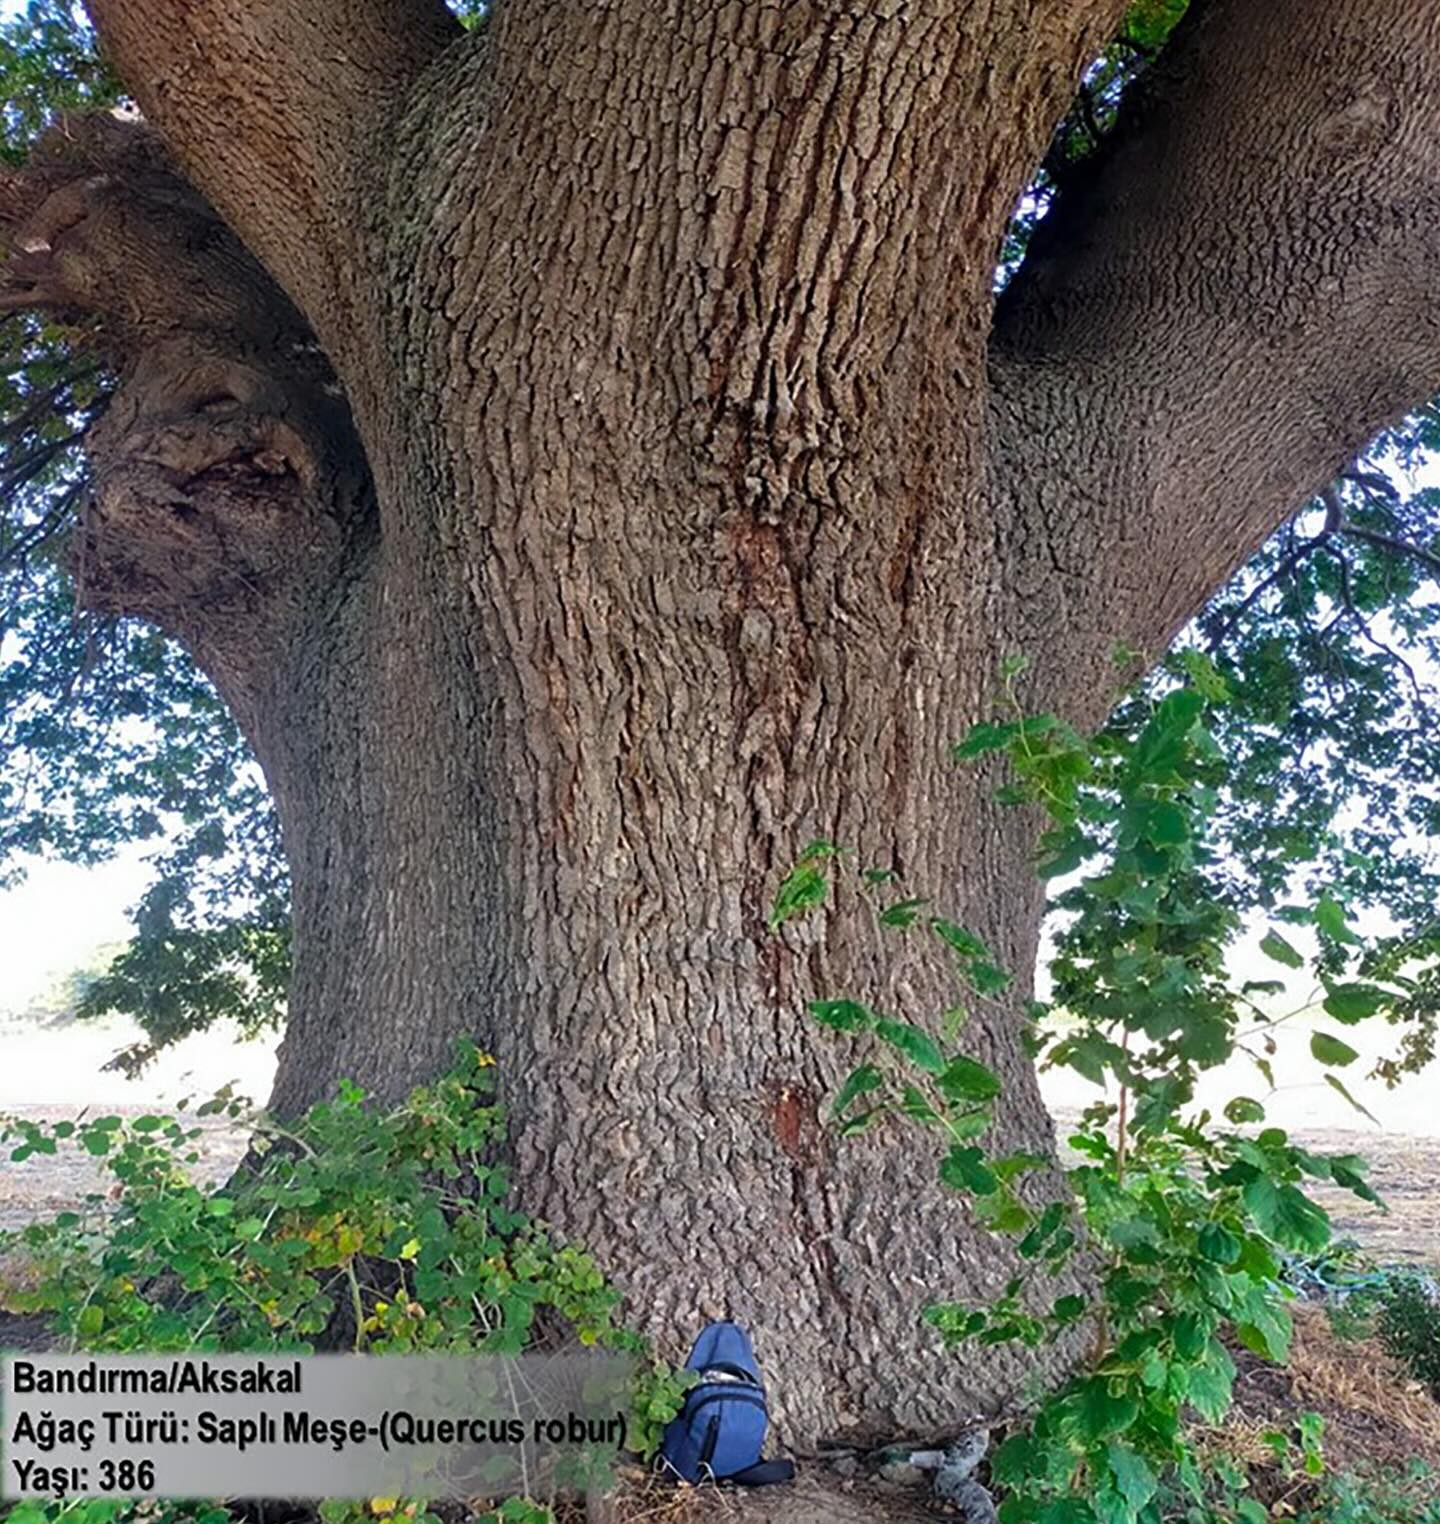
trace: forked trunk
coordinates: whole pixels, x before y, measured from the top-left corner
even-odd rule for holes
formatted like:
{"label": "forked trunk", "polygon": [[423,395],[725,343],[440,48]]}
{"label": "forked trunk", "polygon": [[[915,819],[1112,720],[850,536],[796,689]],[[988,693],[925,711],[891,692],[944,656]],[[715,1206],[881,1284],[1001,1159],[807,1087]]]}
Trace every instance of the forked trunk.
{"label": "forked trunk", "polygon": [[[960,986],[921,934],[880,933],[858,887],[861,866],[898,872],[879,902],[922,893],[985,936],[1019,977],[1013,1004],[975,1010],[966,1045],[1005,1075],[1008,1140],[1048,1153],[1052,1140],[1014,1017],[1032,963],[1039,895],[1027,863],[1027,822],[989,802],[991,786],[948,756],[993,680],[1003,645],[981,558],[961,581],[931,579],[909,535],[902,469],[873,463],[844,502],[789,501],[765,520],[688,480],[642,496],[651,460],[569,461],[507,484],[486,510],[489,555],[426,562],[455,581],[399,590],[378,565],[379,594],[363,594],[365,664],[335,663],[329,690],[298,690],[266,752],[295,876],[296,984],[274,1104],[293,1111],[347,1077],[388,1098],[433,1075],[462,1031],[496,1056],[512,1117],[519,1201],[589,1248],[628,1290],[628,1316],[677,1354],[706,1317],[737,1316],[754,1329],[792,1440],[859,1428],[872,1435],[940,1428],[1003,1401],[1019,1381],[1019,1360],[946,1357],[919,1316],[926,1300],[995,1293],[1010,1271],[956,1199],[936,1190],[934,1147],[905,1124],[842,1143],[826,1111],[858,1048],[815,1027],[806,1000],[849,995],[937,1030]],[[774,936],[765,918],[781,876],[813,838],[846,847],[834,908]],[[463,500],[442,498],[435,515],[474,512]]]}
{"label": "forked trunk", "polygon": [[[857,1053],[813,1028],[806,1000],[847,995],[936,1028],[957,987],[921,937],[886,943],[854,903],[776,939],[764,923],[777,883],[808,841],[825,837],[968,921],[1027,984],[1039,911],[1023,820],[1004,816],[948,752],[988,699],[1001,658],[1056,621],[1043,559],[988,465],[982,324],[999,219],[976,213],[987,173],[1026,138],[975,136],[950,106],[935,47],[962,37],[957,17],[929,32],[868,17],[819,39],[748,6],[674,58],[670,87],[642,90],[610,47],[672,55],[671,21],[631,4],[594,36],[588,20],[507,9],[485,44],[446,59],[415,90],[382,212],[384,305],[355,332],[321,333],[340,361],[378,486],[383,539],[352,599],[360,665],[315,663],[320,689],[293,688],[286,725],[259,742],[277,792],[295,876],[296,985],[274,1102],[297,1108],[346,1075],[387,1096],[435,1073],[457,1032],[471,1032],[499,1061],[514,1117],[517,1189],[526,1205],[590,1248],[628,1289],[630,1316],[677,1354],[705,1318],[729,1313],[753,1326],[791,1439],[944,1427],[1015,1392],[1019,1358],[946,1359],[919,1316],[926,1300],[998,1291],[1008,1266],[936,1185],[932,1149],[901,1127],[840,1146],[825,1109]],[[1048,1152],[1051,1132],[1011,1007],[976,1014],[969,1040],[1007,1078],[1010,1137]],[[1022,35],[996,20],[996,59]],[[583,45],[603,63],[578,71],[569,59]]]}

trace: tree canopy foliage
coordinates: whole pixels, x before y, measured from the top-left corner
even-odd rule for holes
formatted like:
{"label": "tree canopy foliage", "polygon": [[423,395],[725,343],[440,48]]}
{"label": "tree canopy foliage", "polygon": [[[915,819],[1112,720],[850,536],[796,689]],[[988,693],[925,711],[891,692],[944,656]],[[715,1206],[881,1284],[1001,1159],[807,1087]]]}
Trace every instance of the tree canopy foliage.
{"label": "tree canopy foliage", "polygon": [[[154,879],[135,912],[136,938],[86,996],[86,1011],[131,1011],[151,1037],[132,1062],[223,1015],[252,1028],[281,1018],[287,967],[287,881],[273,809],[237,724],[181,647],[140,622],[80,610],[74,594],[86,571],[74,528],[87,509],[82,435],[106,407],[110,383],[102,346],[89,326],[38,316],[0,290],[0,863],[13,878],[31,853],[93,863],[129,843],[152,842]],[[1381,956],[1409,960],[1440,947],[1435,911],[1440,880],[1432,844],[1440,833],[1440,598],[1440,490],[1433,452],[1440,451],[1440,407],[1432,404],[1375,440],[1359,461],[1269,539],[1183,634],[1174,652],[1118,653],[1121,668],[1153,685],[1194,649],[1212,657],[1232,696],[1217,723],[1232,764],[1218,812],[1222,848],[1209,870],[1237,915],[1301,891],[1386,912],[1393,934]],[[72,111],[122,103],[79,6],[64,0],[35,0],[0,32],[0,161],[20,165]],[[1095,62],[1012,222],[996,273],[1001,285],[1022,265],[1032,230],[1104,150],[1185,6],[1184,0],[1141,0],[1112,46]],[[1423,982],[1408,1012],[1407,1057],[1428,1058],[1437,992]],[[1111,723],[1123,732],[1142,723],[1144,703],[1119,706]],[[482,6],[454,7],[477,24]]]}

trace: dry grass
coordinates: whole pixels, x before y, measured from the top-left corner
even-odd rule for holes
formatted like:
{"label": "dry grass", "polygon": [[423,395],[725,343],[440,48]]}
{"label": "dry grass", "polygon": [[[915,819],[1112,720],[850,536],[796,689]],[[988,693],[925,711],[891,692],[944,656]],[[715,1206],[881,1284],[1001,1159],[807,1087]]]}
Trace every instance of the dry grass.
{"label": "dry grass", "polygon": [[1323,1446],[1327,1466],[1332,1472],[1378,1469],[1402,1471],[1417,1460],[1440,1470],[1440,1404],[1372,1340],[1343,1340],[1334,1333],[1322,1307],[1302,1303],[1294,1308],[1295,1336],[1288,1365],[1277,1367],[1245,1351],[1238,1351],[1235,1405],[1221,1427],[1200,1431],[1194,1438],[1204,1454],[1227,1457],[1250,1472],[1254,1494],[1267,1503],[1304,1504],[1313,1484],[1279,1463],[1265,1436],[1278,1431],[1293,1438],[1299,1414],[1316,1411],[1324,1419]]}
{"label": "dry grass", "polygon": [[[1391,1439],[1396,1447],[1386,1458],[1399,1463],[1417,1457],[1440,1466],[1440,1403],[1372,1340],[1348,1341],[1336,1337],[1322,1309],[1307,1306],[1296,1310],[1296,1345],[1287,1372],[1295,1398],[1313,1409],[1335,1415],[1337,1432],[1348,1437],[1360,1429],[1368,1436]],[[1373,1448],[1366,1452],[1372,1459],[1376,1456]]]}
{"label": "dry grass", "polygon": [[587,1524],[928,1524],[955,1515],[941,1512],[927,1495],[869,1481],[844,1479],[825,1467],[802,1468],[793,1484],[749,1490],[671,1485],[653,1473],[624,1468],[620,1474],[620,1487],[601,1507],[593,1502],[582,1516]]}

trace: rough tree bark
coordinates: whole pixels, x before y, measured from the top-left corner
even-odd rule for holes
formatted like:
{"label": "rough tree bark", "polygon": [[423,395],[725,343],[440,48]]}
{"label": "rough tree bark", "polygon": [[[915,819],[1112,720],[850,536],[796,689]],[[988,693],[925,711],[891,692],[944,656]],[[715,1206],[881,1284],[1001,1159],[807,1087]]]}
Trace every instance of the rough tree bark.
{"label": "rough tree bark", "polygon": [[[91,0],[103,41],[189,185],[146,133],[16,179],[3,204],[25,264],[14,300],[104,314],[125,384],[92,444],[99,486],[83,539],[87,597],[155,619],[189,643],[243,719],[278,801],[295,885],[295,984],[274,1104],[297,1109],[346,1074],[391,1095],[437,1069],[456,1033],[471,1032],[501,1060],[515,1114],[517,1173],[526,1203],[590,1245],[629,1288],[635,1319],[676,1349],[705,1315],[735,1314],[754,1326],[790,1437],[937,1428],[1005,1401],[1021,1375],[1014,1360],[937,1360],[916,1318],[927,1296],[983,1296],[1007,1272],[894,1137],[836,1147],[819,1118],[845,1057],[808,1028],[806,998],[847,993],[924,1020],[950,1002],[946,973],[913,948],[899,956],[848,910],[774,940],[763,917],[779,876],[809,839],[828,836],[946,902],[1023,975],[1033,961],[1040,901],[1026,865],[1026,826],[947,762],[948,745],[983,711],[1004,653],[1035,657],[1034,702],[1090,723],[1104,711],[1116,641],[1154,651],[1265,532],[1437,378],[1440,15],[1427,0],[1208,0],[1186,26],[1086,185],[1065,197],[997,314],[990,294],[998,240],[1081,71],[1125,11],[1123,0],[855,5],[503,1],[481,34],[460,34],[434,0]],[[1048,1149],[1051,1130],[1011,1018],[976,1021],[974,1048],[1006,1077],[1009,1137]]]}

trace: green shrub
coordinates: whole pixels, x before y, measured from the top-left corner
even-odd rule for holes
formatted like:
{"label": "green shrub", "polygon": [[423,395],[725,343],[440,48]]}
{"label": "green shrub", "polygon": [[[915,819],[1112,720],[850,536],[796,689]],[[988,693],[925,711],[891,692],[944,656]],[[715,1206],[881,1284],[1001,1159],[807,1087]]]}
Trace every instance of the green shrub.
{"label": "green shrub", "polygon": [[[204,1188],[192,1179],[201,1128],[176,1117],[102,1118],[46,1124],[11,1118],[0,1129],[15,1160],[77,1147],[98,1160],[114,1184],[75,1210],[0,1236],[0,1254],[22,1257],[30,1267],[25,1289],[10,1288],[3,1299],[13,1311],[45,1313],[67,1347],[97,1352],[307,1352],[340,1347],[377,1354],[468,1351],[517,1354],[540,1338],[564,1337],[637,1356],[638,1375],[628,1438],[647,1454],[680,1404],[681,1377],[649,1359],[645,1342],[615,1319],[620,1296],[583,1249],[557,1244],[544,1227],[511,1207],[509,1174],[497,1158],[506,1133],[503,1108],[494,1099],[494,1061],[467,1042],[452,1069],[390,1111],[377,1109],[351,1084],[289,1126],[258,1117],[248,1163],[221,1189]],[[225,1512],[205,1505],[145,1506],[146,1523],[222,1524]],[[94,1501],[64,1508],[71,1524],[101,1524],[135,1515],[130,1506]],[[29,1524],[62,1511],[24,1503],[12,1511],[7,1524]],[[321,1507],[327,1524],[365,1513],[343,1502]],[[503,1518],[539,1520],[516,1505]],[[410,1520],[429,1518],[418,1505],[406,1506]]]}
{"label": "green shrub", "polygon": [[1400,1360],[1415,1378],[1426,1385],[1435,1397],[1440,1401],[1440,1300],[1431,1286],[1417,1277],[1404,1275],[1391,1278],[1379,1295],[1379,1312],[1375,1331],[1387,1353]]}
{"label": "green shrub", "polygon": [[1440,1524],[1440,1476],[1421,1464],[1417,1463],[1405,1472],[1376,1472],[1371,1474],[1327,1477],[1320,1486],[1320,1499],[1298,1517],[1297,1524]]}

